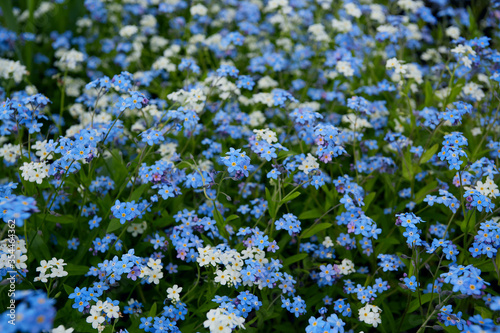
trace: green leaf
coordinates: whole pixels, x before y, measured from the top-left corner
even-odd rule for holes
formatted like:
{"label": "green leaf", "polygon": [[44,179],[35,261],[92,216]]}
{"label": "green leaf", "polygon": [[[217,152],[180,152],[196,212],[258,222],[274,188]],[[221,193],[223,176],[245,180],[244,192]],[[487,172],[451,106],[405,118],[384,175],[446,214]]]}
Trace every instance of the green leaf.
{"label": "green leaf", "polygon": [[272,218],[274,219],[276,215],[275,206],[276,204],[272,198],[272,197],[268,188],[266,188],[265,191],[266,195],[266,199],[268,203],[268,210]]}
{"label": "green leaf", "polygon": [[[153,220],[153,226],[157,228],[163,228],[167,226],[172,222],[174,221],[172,217],[170,216],[165,216],[161,218]],[[166,214],[165,212],[164,214]]]}
{"label": "green leaf", "polygon": [[5,21],[6,27],[10,30],[17,32],[19,31],[17,21],[15,17],[16,17],[13,13],[12,1],[10,0],[3,0],[1,1],[0,2],[0,9],[1,7],[3,13],[2,17]]}
{"label": "green leaf", "polygon": [[423,164],[430,160],[435,154],[438,150],[439,149],[439,145],[437,144],[433,145],[433,146],[423,153],[420,159],[420,164]]}
{"label": "green leaf", "polygon": [[182,332],[194,332],[196,327],[199,325],[196,323],[192,323],[187,325],[181,326],[179,331]]}
{"label": "green leaf", "polygon": [[231,221],[239,218],[239,216],[233,214],[233,215],[228,216],[225,220],[225,222],[226,224]]}
{"label": "green leaf", "polygon": [[308,229],[307,229],[302,233],[301,238],[307,238],[311,237],[317,233],[323,230],[330,228],[333,225],[329,223],[321,223],[316,225],[315,225],[312,227]]}
{"label": "green leaf", "polygon": [[[474,266],[480,269],[481,269],[482,272],[493,272],[496,270],[493,264],[493,260],[489,260],[489,259],[478,263],[474,263]],[[459,257],[463,255],[461,252],[458,258],[458,262],[463,262],[464,258],[462,257],[463,258]],[[459,247],[460,248],[458,249],[463,251],[463,249]]]}
{"label": "green leaf", "polygon": [[214,207],[214,208],[212,211],[214,218],[216,221],[216,225],[219,232],[224,238],[228,239],[229,237],[227,230],[225,229],[225,225],[226,225],[222,216],[218,209]]}
{"label": "green leaf", "polygon": [[[35,258],[39,261],[49,258],[52,258],[51,254],[47,245],[45,241],[43,240],[42,235],[37,235],[35,238],[35,233],[34,231],[29,233],[30,235],[29,240],[32,240],[31,250],[29,252],[33,254],[34,254]],[[29,259],[29,254],[28,257]]]}
{"label": "green leaf", "polygon": [[185,271],[194,270],[194,267],[187,265],[181,265],[176,268],[180,271]]}
{"label": "green leaf", "polygon": [[370,205],[374,199],[376,195],[376,192],[372,192],[364,198],[364,201],[365,205],[363,207],[363,211],[365,211],[366,212],[370,206]]}
{"label": "green leaf", "polygon": [[190,168],[192,167],[191,163],[190,163],[186,161],[182,161],[176,165],[176,168],[179,169]]}
{"label": "green leaf", "polygon": [[476,210],[472,210],[474,211],[469,211],[464,218],[464,219],[465,220],[460,223],[460,227],[462,232],[467,233],[470,228],[469,226],[474,226],[476,223]]}
{"label": "green leaf", "polygon": [[318,209],[314,209],[312,210],[311,210],[301,213],[298,217],[299,220],[315,219],[320,217],[322,214]]}
{"label": "green leaf", "polygon": [[382,304],[383,312],[382,314],[384,319],[387,319],[388,322],[390,327],[390,332],[397,332],[396,324],[391,310],[387,304],[387,302],[385,302]]}
{"label": "green leaf", "polygon": [[63,287],[66,292],[68,295],[68,296],[72,293],[73,293],[74,290],[75,289],[65,284],[63,284]]}
{"label": "green leaf", "polygon": [[283,198],[280,202],[279,204],[281,205],[298,197],[301,193],[296,191],[297,192],[294,192],[290,193]]}
{"label": "green leaf", "polygon": [[[418,309],[420,306],[420,302],[418,298],[417,296],[417,298],[410,302],[409,308],[408,309],[408,313],[411,313]],[[438,296],[434,293],[435,294],[430,293],[432,294],[422,294],[420,299],[422,305],[428,302],[430,302],[434,295],[435,298],[436,297]]]}
{"label": "green leaf", "polygon": [[478,305],[474,305],[474,309],[484,318],[492,318],[493,312],[488,309],[484,307],[482,307]]}
{"label": "green leaf", "polygon": [[277,158],[278,160],[283,159],[289,156],[296,155],[296,153],[291,151],[285,151],[283,150],[278,153],[278,157]]}
{"label": "green leaf", "polygon": [[45,219],[47,221],[55,223],[64,224],[70,224],[76,222],[76,218],[74,216],[68,215],[53,215],[49,213]]}
{"label": "green leaf", "polygon": [[69,263],[63,268],[68,272],[68,276],[73,276],[84,275],[89,272],[89,267],[80,265],[76,265]]}
{"label": "green leaf", "polygon": [[427,107],[432,106],[432,99],[434,95],[434,92],[431,85],[430,81],[427,81],[425,85],[425,100],[424,105]]}
{"label": "green leaf", "polygon": [[292,264],[301,260],[307,257],[308,255],[308,253],[302,253],[294,255],[290,257],[289,257],[283,261],[283,267],[287,267]]}
{"label": "green leaf", "polygon": [[126,164],[121,157],[120,152],[118,149],[113,149],[109,151],[112,156],[112,161],[111,166],[113,171],[111,175],[110,175],[114,181],[118,184],[122,184],[125,180],[126,177],[128,173],[129,172],[125,166]]}
{"label": "green leaf", "polygon": [[331,191],[324,185],[323,184],[322,188],[324,191],[326,196],[325,199],[324,211],[328,211],[330,208],[334,206],[334,196],[333,191]]}
{"label": "green leaf", "polygon": [[135,191],[131,194],[130,201],[135,201],[139,200],[144,191],[150,186],[147,184],[143,184],[134,190]]}
{"label": "green leaf", "polygon": [[157,303],[155,302],[152,306],[149,312],[149,315],[147,316],[151,317],[155,317],[157,309]]}
{"label": "green leaf", "polygon": [[111,219],[107,229],[106,232],[107,233],[113,232],[114,231],[120,228],[123,224],[121,224],[119,219]]}
{"label": "green leaf", "polygon": [[84,168],[80,169],[79,174],[78,172],[80,179],[81,183],[87,187],[91,186],[90,185],[90,181],[86,174]]}
{"label": "green leaf", "polygon": [[413,179],[414,174],[413,173],[413,168],[410,153],[409,151],[405,152],[402,163],[402,177],[409,181],[412,179]]}
{"label": "green leaf", "polygon": [[382,253],[386,253],[386,252],[390,247],[392,245],[397,245],[401,244],[401,242],[398,238],[394,237],[387,237],[380,241],[380,242],[376,247],[374,252],[377,254]]}
{"label": "green leaf", "polygon": [[462,91],[462,89],[465,84],[465,79],[462,78],[462,79],[457,80],[457,82],[452,89],[450,94],[446,100],[446,105],[454,102],[456,98]]}
{"label": "green leaf", "polygon": [[433,181],[418,191],[415,196],[415,200],[417,204],[422,202],[425,199],[426,195],[427,194],[432,190],[437,188],[438,184],[437,181]]}

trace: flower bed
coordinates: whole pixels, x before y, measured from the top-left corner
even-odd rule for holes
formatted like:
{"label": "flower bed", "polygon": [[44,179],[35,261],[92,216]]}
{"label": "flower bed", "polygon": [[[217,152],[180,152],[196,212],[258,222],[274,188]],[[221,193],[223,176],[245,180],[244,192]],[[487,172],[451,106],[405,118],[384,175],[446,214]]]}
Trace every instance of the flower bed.
{"label": "flower bed", "polygon": [[500,306],[500,217],[498,203],[500,141],[499,100],[500,64],[498,48],[500,13],[495,3],[476,3],[469,9],[455,7],[446,1],[342,2],[327,0],[213,1],[155,0],[113,1],[6,1],[1,2],[0,53],[0,216],[5,223],[0,229],[0,306],[0,332],[352,332],[497,331]]}

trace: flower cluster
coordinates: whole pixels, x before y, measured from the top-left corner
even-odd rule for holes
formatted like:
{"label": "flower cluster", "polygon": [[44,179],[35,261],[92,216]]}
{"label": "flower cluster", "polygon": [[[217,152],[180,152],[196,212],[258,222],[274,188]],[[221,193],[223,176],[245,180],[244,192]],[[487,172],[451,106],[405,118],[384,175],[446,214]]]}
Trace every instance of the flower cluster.
{"label": "flower cluster", "polygon": [[0,219],[0,283],[6,292],[0,332],[237,332],[348,332],[441,330],[471,332],[498,331],[500,304],[498,292],[500,233],[499,199],[500,161],[500,51],[500,5],[495,1],[472,4],[448,0],[344,1],[318,0],[170,1],[66,1],[0,1]]}
{"label": "flower cluster", "polygon": [[68,275],[68,272],[63,269],[68,264],[62,259],[53,258],[49,261],[43,260],[40,262],[40,266],[35,271],[39,272],[39,276],[34,279],[36,281],[40,281],[44,283],[48,283],[48,278],[63,277]]}
{"label": "flower cluster", "polygon": [[380,315],[382,311],[379,307],[373,305],[367,304],[365,306],[359,309],[359,320],[368,324],[372,325],[376,328],[381,322],[381,320]]}

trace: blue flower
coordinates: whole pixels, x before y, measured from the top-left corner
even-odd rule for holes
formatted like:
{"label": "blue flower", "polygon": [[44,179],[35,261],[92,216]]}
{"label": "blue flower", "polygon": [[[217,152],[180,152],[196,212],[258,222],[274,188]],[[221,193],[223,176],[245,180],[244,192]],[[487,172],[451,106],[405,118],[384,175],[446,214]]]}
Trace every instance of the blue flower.
{"label": "blue flower", "polygon": [[417,277],[413,276],[409,278],[407,277],[406,276],[403,280],[405,284],[405,285],[408,289],[412,291],[416,291],[416,289],[419,285],[419,283],[417,283],[416,278]]}

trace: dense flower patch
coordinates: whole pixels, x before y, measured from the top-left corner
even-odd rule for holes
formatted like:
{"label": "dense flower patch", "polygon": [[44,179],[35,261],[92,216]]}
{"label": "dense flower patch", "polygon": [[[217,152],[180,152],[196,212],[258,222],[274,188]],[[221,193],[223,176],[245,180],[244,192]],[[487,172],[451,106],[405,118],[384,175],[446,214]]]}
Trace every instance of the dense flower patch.
{"label": "dense flower patch", "polygon": [[0,217],[5,223],[0,229],[0,332],[351,332],[498,331],[500,268],[499,158],[500,154],[500,55],[498,51],[500,15],[496,2],[476,3],[469,9],[455,7],[446,0],[418,1],[285,0],[217,1],[151,0],[19,1],[1,0],[0,43]]}

